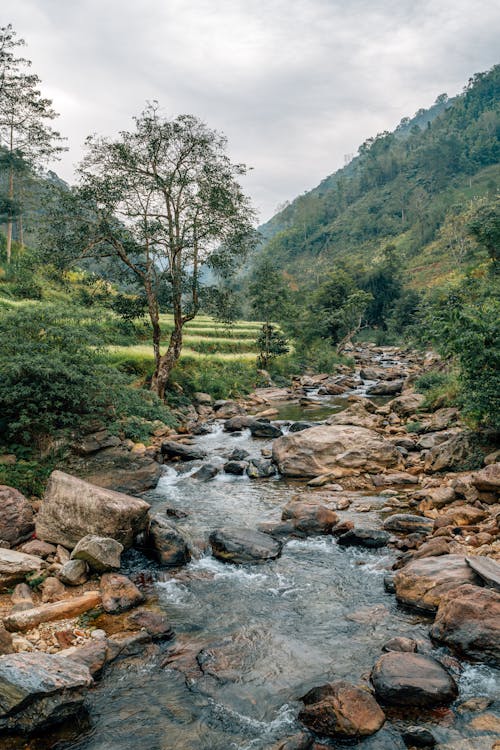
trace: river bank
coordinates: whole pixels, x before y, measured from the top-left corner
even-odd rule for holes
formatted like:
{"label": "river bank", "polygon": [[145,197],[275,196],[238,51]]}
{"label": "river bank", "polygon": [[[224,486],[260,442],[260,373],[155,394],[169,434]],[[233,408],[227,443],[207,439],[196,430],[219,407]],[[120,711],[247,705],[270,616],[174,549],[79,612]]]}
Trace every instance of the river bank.
{"label": "river bank", "polygon": [[[131,503],[116,516],[130,521],[114,526],[102,509],[112,498],[56,475],[37,516],[37,539],[17,547],[42,562],[33,571],[45,581],[29,590],[17,588],[17,602],[3,596],[1,616],[8,627],[4,640],[16,654],[0,656],[0,663],[23,658],[50,671],[46,653],[72,667],[73,715],[89,717],[77,727],[62,723],[65,708],[55,701],[46,712],[46,725],[62,725],[30,740],[30,748],[124,748],[141,746],[155,748],[321,748],[372,734],[362,745],[369,748],[397,748],[421,741],[408,728],[417,723],[443,748],[492,748],[498,727],[493,700],[498,684],[495,614],[499,605],[495,585],[498,557],[498,465],[493,454],[482,469],[464,471],[473,447],[455,409],[420,412],[423,399],[411,389],[411,380],[431,364],[415,354],[386,349],[359,349],[354,370],[301,378],[289,389],[261,389],[243,402],[212,402],[200,393],[186,423],[190,434],[158,434],[151,446],[129,446],[128,451],[155,465],[158,482],[142,496],[150,508]],[[408,675],[430,657],[447,689],[423,700],[415,685],[395,685],[390,697],[378,678],[381,653],[399,654],[396,675]],[[79,615],[16,629],[38,609],[88,596],[90,591],[101,599]],[[8,747],[27,748],[25,740],[11,736],[16,727],[36,728],[31,707],[43,715],[33,693],[4,713]],[[312,688],[346,681],[376,703],[361,718],[356,693],[349,717],[339,717],[338,694],[330,687],[301,702]],[[74,551],[87,534],[118,540],[124,547],[104,574],[88,551]],[[76,563],[85,582],[70,587],[61,570]],[[107,445],[102,435],[87,456],[127,447]],[[77,512],[88,493],[94,498],[83,517]],[[51,701],[70,687],[66,683],[51,691]],[[107,472],[108,487],[120,473]]]}

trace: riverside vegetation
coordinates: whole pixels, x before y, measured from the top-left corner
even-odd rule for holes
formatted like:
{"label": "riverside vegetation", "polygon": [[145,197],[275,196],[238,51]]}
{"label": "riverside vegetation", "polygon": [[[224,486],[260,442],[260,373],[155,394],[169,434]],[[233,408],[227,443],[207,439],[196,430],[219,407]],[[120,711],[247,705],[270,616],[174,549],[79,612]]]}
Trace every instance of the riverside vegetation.
{"label": "riverside vegetation", "polygon": [[6,232],[0,238],[0,728],[5,748],[101,748],[112,735],[115,746],[167,748],[324,748],[360,742],[369,750],[436,746],[450,750],[497,747],[500,589],[498,251],[499,67],[473,78],[458,98],[439,97],[434,107],[364,144],[355,160],[254,232],[252,210],[237,181],[246,168],[229,162],[224,138],[190,115],[168,121],[156,104],[148,106],[116,140],[91,138],[73,188],[43,169],[64,143],[50,125],[56,114],[18,52],[22,42],[5,26],[0,51],[1,210]]}

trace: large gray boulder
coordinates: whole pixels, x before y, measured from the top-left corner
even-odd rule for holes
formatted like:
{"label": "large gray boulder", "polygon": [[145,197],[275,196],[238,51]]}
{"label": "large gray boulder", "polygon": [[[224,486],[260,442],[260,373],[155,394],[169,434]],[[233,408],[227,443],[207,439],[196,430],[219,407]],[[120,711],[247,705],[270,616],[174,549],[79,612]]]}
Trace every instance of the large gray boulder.
{"label": "large gray boulder", "polygon": [[4,485],[0,485],[0,540],[6,542],[13,547],[30,538],[34,530],[34,524],[33,511],[31,506],[27,499],[17,490],[11,487]]}
{"label": "large gray boulder", "polygon": [[239,564],[263,563],[281,556],[282,544],[267,534],[247,528],[238,527],[219,529],[211,534],[209,539],[214,557],[224,562]]}
{"label": "large gray boulder", "polygon": [[404,468],[401,455],[395,446],[376,432],[365,428],[348,425],[321,425],[298,433],[288,434],[274,441],[273,448],[273,459],[282,474],[292,476],[313,477],[329,473],[337,469],[352,470],[357,473],[372,472],[377,473],[387,468],[396,469]]}
{"label": "large gray boulder", "polygon": [[71,555],[71,560],[81,560],[87,563],[90,569],[100,573],[112,570],[119,570],[121,561],[121,554],[123,550],[123,545],[111,538],[94,535],[87,535],[80,540],[74,549]]}
{"label": "large gray boulder", "polygon": [[36,571],[40,571],[44,563],[41,558],[19,552],[9,549],[0,548],[0,592],[4,592],[15,586],[16,584],[24,581],[26,576]]}
{"label": "large gray boulder", "polygon": [[64,721],[77,714],[82,709],[87,689],[93,682],[88,668],[83,664],[68,658],[39,652],[4,655],[0,657],[0,730],[9,731],[27,734]]}
{"label": "large gray boulder", "polygon": [[145,529],[147,522],[147,513],[150,506],[140,499],[96,486],[78,478],[60,471],[54,471],[49,480],[46,491],[36,522],[36,533],[39,538],[71,548],[75,547],[81,538],[89,534],[109,537],[117,540],[126,548],[132,546],[135,536]]}
{"label": "large gray boulder", "polygon": [[373,668],[371,675],[371,681],[375,689],[376,697],[384,704],[404,706],[421,706],[428,707],[453,701],[458,695],[457,685],[451,676],[440,663],[430,657],[415,653],[391,651],[381,656]]}
{"label": "large gray boulder", "polygon": [[189,562],[191,557],[189,547],[186,540],[177,528],[174,523],[159,515],[156,515],[150,519],[148,539],[149,543],[159,563],[165,567],[179,567]]}

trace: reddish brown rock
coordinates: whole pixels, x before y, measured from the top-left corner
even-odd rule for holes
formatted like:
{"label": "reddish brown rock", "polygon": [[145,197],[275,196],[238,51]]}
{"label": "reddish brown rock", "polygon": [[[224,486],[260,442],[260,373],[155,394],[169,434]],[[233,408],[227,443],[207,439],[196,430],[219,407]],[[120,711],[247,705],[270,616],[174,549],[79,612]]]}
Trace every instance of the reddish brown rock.
{"label": "reddish brown rock", "polygon": [[430,630],[431,637],[436,641],[443,643],[470,657],[491,662],[500,666],[500,593],[494,590],[473,585],[464,585],[452,591],[442,599],[437,612],[435,621]]}
{"label": "reddish brown rock", "polygon": [[357,739],[371,735],[378,731],[384,723],[385,715],[376,701],[369,692],[344,681],[340,681],[311,690],[303,699],[306,707],[299,713],[299,720],[306,726],[317,734],[328,737],[347,739]]}
{"label": "reddish brown rock", "polygon": [[106,612],[115,614],[126,611],[143,602],[145,597],[130,579],[123,575],[114,573],[109,573],[102,576],[100,585],[102,597],[102,606]]}
{"label": "reddish brown rock", "polygon": [[331,533],[332,529],[338,522],[338,517],[336,513],[325,506],[317,502],[308,502],[292,501],[285,506],[282,513],[282,520],[286,521],[290,520],[296,529],[307,534],[327,534]]}
{"label": "reddish brown rock", "polygon": [[395,591],[398,601],[409,606],[431,612],[436,611],[443,596],[452,590],[466,583],[478,583],[478,578],[467,564],[464,556],[454,554],[435,557],[426,557],[412,561],[396,573],[394,580]]}
{"label": "reddish brown rock", "polygon": [[20,547],[19,551],[27,554],[32,555],[43,558],[46,558],[51,555],[56,553],[56,547],[53,545],[38,539],[34,539],[28,542],[27,542]]}
{"label": "reddish brown rock", "polygon": [[14,547],[30,537],[34,531],[34,524],[33,511],[31,506],[27,499],[17,490],[11,487],[4,485],[0,485],[0,540],[7,542],[9,546]]}

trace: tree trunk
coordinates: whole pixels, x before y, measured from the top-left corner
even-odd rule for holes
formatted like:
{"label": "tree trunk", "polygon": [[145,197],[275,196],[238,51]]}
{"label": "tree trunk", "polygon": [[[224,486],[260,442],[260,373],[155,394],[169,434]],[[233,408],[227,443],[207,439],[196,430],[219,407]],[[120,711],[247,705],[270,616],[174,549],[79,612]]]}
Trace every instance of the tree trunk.
{"label": "tree trunk", "polygon": [[166,388],[169,377],[179,358],[182,350],[183,334],[183,326],[182,319],[176,319],[174,322],[174,328],[171,334],[168,348],[166,352],[160,359],[159,364],[155,372],[152,383],[152,389],[154,389],[161,400],[164,400]]}
{"label": "tree trunk", "polygon": [[[7,264],[10,264],[11,260],[12,248],[12,238],[13,222],[12,213],[10,213],[8,217],[7,223],[6,250]],[[8,197],[10,202],[12,202],[14,194],[14,174],[12,164],[9,171],[9,184]]]}
{"label": "tree trunk", "polygon": [[24,250],[24,235],[23,220],[22,213],[19,217],[18,223],[19,233],[19,241],[21,248],[21,250]]}

